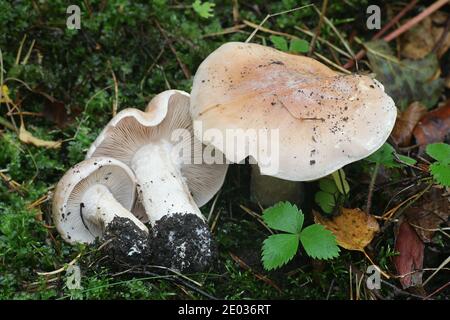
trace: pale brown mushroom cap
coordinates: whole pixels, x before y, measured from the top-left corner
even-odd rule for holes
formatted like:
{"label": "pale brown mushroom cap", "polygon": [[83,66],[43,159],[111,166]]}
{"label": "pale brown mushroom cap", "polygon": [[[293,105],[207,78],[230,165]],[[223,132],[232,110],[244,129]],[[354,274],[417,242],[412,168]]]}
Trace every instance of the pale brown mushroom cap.
{"label": "pale brown mushroom cap", "polygon": [[[120,112],[112,119],[94,142],[88,151],[86,158],[94,156],[108,156],[119,160],[126,164],[131,165],[132,158],[139,149],[148,143],[158,143],[164,140],[175,144],[180,143],[191,145],[191,163],[180,163],[180,170],[196,203],[200,207],[207,203],[220,189],[223,184],[227,170],[228,164],[215,164],[199,163],[193,160],[201,158],[204,146],[193,136],[193,126],[189,111],[190,97],[188,93],[177,90],[167,90],[154,97],[148,105],[145,112],[132,108],[125,109]],[[181,141],[171,141],[172,133],[178,129],[186,129],[190,134]],[[142,213],[142,208],[138,205],[137,210]]]}
{"label": "pale brown mushroom cap", "polygon": [[90,222],[87,219],[83,220],[81,213],[81,206],[83,196],[90,186],[97,184],[105,185],[114,197],[125,209],[130,210],[134,205],[136,193],[136,184],[133,172],[125,165],[117,160],[105,157],[96,157],[83,161],[69,169],[57,184],[53,197],[52,209],[53,221],[57,229],[65,241],[72,243],[92,243],[96,238],[101,236],[103,231],[101,227]]}
{"label": "pale brown mushroom cap", "polygon": [[[326,175],[349,163],[362,159],[374,152],[386,141],[394,125],[397,111],[394,102],[384,91],[384,87],[377,81],[367,76],[339,74],[313,59],[281,52],[271,48],[256,44],[232,42],[223,45],[208,56],[199,67],[195,76],[191,96],[191,114],[194,120],[201,121],[203,133],[209,129],[218,129],[225,135],[227,129],[279,129],[279,169],[277,173],[268,173],[265,167],[260,167],[262,173],[288,180],[305,181],[317,179]],[[251,151],[236,158],[236,152],[215,142],[196,131],[196,136],[205,143],[210,143],[223,152],[228,160],[238,162],[250,155],[258,162],[258,154]]]}

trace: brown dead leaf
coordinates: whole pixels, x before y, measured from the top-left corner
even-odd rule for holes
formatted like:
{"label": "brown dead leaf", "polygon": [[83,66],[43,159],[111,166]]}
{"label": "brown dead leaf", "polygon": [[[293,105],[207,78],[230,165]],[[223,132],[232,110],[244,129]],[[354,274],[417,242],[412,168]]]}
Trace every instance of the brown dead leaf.
{"label": "brown dead leaf", "polygon": [[441,57],[450,47],[450,35],[448,32],[445,38],[441,40],[445,27],[448,14],[444,12],[439,11],[422,20],[419,24],[405,33],[401,40],[401,52],[404,57],[412,59],[421,59],[431,52],[438,42],[442,41],[440,46],[437,51],[438,57]]}
{"label": "brown dead leaf", "polygon": [[428,192],[418,201],[410,207],[406,209],[404,213],[410,225],[414,227],[416,232],[423,242],[427,243],[431,242],[436,229],[442,224],[447,223],[450,215],[450,198],[444,195],[446,191],[442,189],[433,188]]}
{"label": "brown dead leaf", "polygon": [[402,221],[399,227],[395,243],[395,250],[400,253],[393,258],[395,266],[400,277],[399,280],[403,288],[408,288],[412,286],[417,286],[422,284],[422,272],[416,270],[422,270],[423,266],[424,250],[424,244],[420,239],[415,231],[407,221]]}
{"label": "brown dead leaf", "polygon": [[355,250],[364,252],[364,248],[371,242],[374,236],[379,230],[379,225],[376,219],[372,216],[357,208],[354,209],[342,208],[341,213],[331,219],[325,218],[317,212],[314,212],[314,218],[315,222],[324,225],[329,230],[333,232],[336,237],[336,240],[339,246],[349,250]]}
{"label": "brown dead leaf", "polygon": [[416,140],[416,143],[422,146],[426,146],[428,144],[436,142],[441,142],[445,140],[447,135],[450,133],[450,100],[448,100],[445,105],[425,114],[420,120],[417,124],[413,131],[413,134]]}
{"label": "brown dead leaf", "polygon": [[37,138],[33,136],[30,132],[25,129],[24,125],[20,125],[19,135],[19,139],[24,143],[28,144],[32,144],[38,147],[44,147],[50,149],[56,149],[61,147],[61,141],[48,141]]}
{"label": "brown dead leaf", "polygon": [[425,106],[418,102],[414,102],[410,104],[406,110],[398,115],[394,128],[391,134],[392,139],[397,145],[402,147],[409,146],[411,141],[413,129],[421,118],[425,114],[427,110]]}

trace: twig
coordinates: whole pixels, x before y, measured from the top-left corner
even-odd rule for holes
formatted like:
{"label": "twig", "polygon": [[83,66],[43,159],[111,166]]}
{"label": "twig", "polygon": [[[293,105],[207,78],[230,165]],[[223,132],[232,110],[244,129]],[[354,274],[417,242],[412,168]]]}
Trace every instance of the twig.
{"label": "twig", "polygon": [[174,55],[179,65],[182,70],[185,77],[185,78],[189,80],[191,78],[191,74],[189,70],[185,64],[181,61],[176,50],[172,44],[171,40],[168,37],[165,31],[161,26],[157,20],[155,20],[155,23],[157,27],[169,46],[170,49]]}
{"label": "twig", "polygon": [[112,108],[112,116],[115,117],[117,113],[118,107],[118,84],[116,76],[109,60],[108,61],[108,65],[111,71],[112,76],[114,84],[114,95],[115,95]]}
{"label": "twig", "polygon": [[335,68],[345,74],[350,74],[352,73],[348,70],[343,68],[335,63],[324,56],[316,52],[314,52],[314,55],[325,62],[326,63],[327,63]]}
{"label": "twig", "polygon": [[424,298],[425,300],[429,299],[436,294],[444,289],[450,285],[450,281],[448,282],[439,288],[437,289],[432,293]]}
{"label": "twig", "polygon": [[323,0],[322,5],[319,22],[317,26],[316,31],[314,34],[313,38],[311,39],[310,46],[308,54],[310,56],[313,54],[315,46],[317,39],[320,34],[323,23],[324,18],[326,13],[326,11],[328,4],[328,0]]}
{"label": "twig", "polygon": [[[406,6],[392,19],[378,32],[374,35],[372,39],[374,40],[379,38],[388,30],[393,26],[408,12],[412,9],[413,9],[416,4],[419,0],[413,0]],[[364,57],[364,56],[366,52],[363,48],[356,55],[353,60],[349,60],[343,67],[347,69],[353,67],[354,63]]]}
{"label": "twig", "polygon": [[232,33],[238,32],[238,31],[246,26],[246,24],[240,24],[232,27],[226,28],[218,32],[206,34],[202,36],[201,37],[201,38],[205,38],[218,36],[227,34]]}
{"label": "twig", "polygon": [[[383,39],[384,41],[388,42],[396,38],[413,27],[424,19],[443,6],[448,3],[448,0],[438,0],[433,4],[418,15],[411,19],[403,25],[397,29],[387,35]],[[360,59],[364,56],[366,52],[364,50],[359,59],[354,58],[353,63]],[[349,69],[352,65],[350,61],[343,67]]]}
{"label": "twig", "polygon": [[423,283],[423,286],[425,286],[435,275],[449,263],[450,263],[450,255],[445,261],[440,264],[436,271],[431,274]]}
{"label": "twig", "polygon": [[251,41],[251,40],[255,35],[261,28],[264,23],[270,18],[280,15],[286,14],[289,13],[306,8],[307,7],[314,6],[313,4],[310,4],[306,5],[292,9],[280,12],[273,14],[268,14],[262,21],[255,29],[246,40],[245,43],[247,43]]}
{"label": "twig", "polygon": [[368,195],[367,200],[365,213],[370,214],[373,193],[376,181],[376,180],[380,166],[380,162],[377,162],[374,168],[369,186]]}
{"label": "twig", "polygon": [[388,42],[396,38],[413,27],[414,26],[433,13],[449,2],[449,0],[439,0],[418,15],[407,22],[399,28],[394,31],[383,38],[386,42]]}
{"label": "twig", "polygon": [[[336,46],[330,42],[319,36],[317,37],[317,41],[318,41],[327,45],[332,49],[344,56],[351,59],[352,57],[348,53]],[[306,29],[296,26],[294,26],[295,29],[311,37],[315,36],[314,35],[314,33]]]}

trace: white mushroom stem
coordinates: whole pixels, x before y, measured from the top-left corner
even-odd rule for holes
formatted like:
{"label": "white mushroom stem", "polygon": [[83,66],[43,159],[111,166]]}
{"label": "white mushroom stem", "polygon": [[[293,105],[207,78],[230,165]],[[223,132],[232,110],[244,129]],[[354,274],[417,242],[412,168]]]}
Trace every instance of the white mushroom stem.
{"label": "white mushroom stem", "polygon": [[167,215],[180,214],[195,214],[203,220],[204,219],[190,192],[180,170],[180,165],[174,162],[171,153],[171,144],[162,142],[157,144],[150,144],[143,147],[134,155],[131,166],[135,173],[137,180],[140,197],[149,218],[150,223],[154,225],[158,220]]}
{"label": "white mushroom stem", "polygon": [[142,230],[148,233],[148,228],[130,212],[123,207],[114,197],[113,195],[106,186],[99,184],[95,184],[87,189],[82,198],[82,206],[80,209],[82,213],[82,217],[92,223],[101,227],[105,227],[115,219],[113,218],[119,217],[126,218],[130,220]]}

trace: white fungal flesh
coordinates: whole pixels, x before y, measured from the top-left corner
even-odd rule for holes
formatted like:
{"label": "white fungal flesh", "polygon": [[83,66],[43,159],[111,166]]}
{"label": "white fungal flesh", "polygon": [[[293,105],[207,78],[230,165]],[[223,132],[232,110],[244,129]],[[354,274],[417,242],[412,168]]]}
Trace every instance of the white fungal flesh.
{"label": "white fungal flesh", "polygon": [[176,213],[185,214],[195,214],[203,220],[204,219],[190,192],[185,180],[182,175],[180,169],[180,165],[174,162],[171,153],[171,146],[167,143],[162,142],[157,144],[150,144],[143,147],[135,154],[131,162],[131,166],[136,175],[140,197],[149,218],[150,223],[154,225],[158,220],[167,215],[172,215]]}
{"label": "white fungal flesh", "polygon": [[82,200],[83,207],[81,208],[83,216],[83,218],[96,225],[104,228],[117,217],[127,218],[139,227],[142,231],[148,232],[148,228],[130,212],[123,207],[114,197],[113,195],[106,186],[99,184],[95,184],[88,189],[84,194]]}

